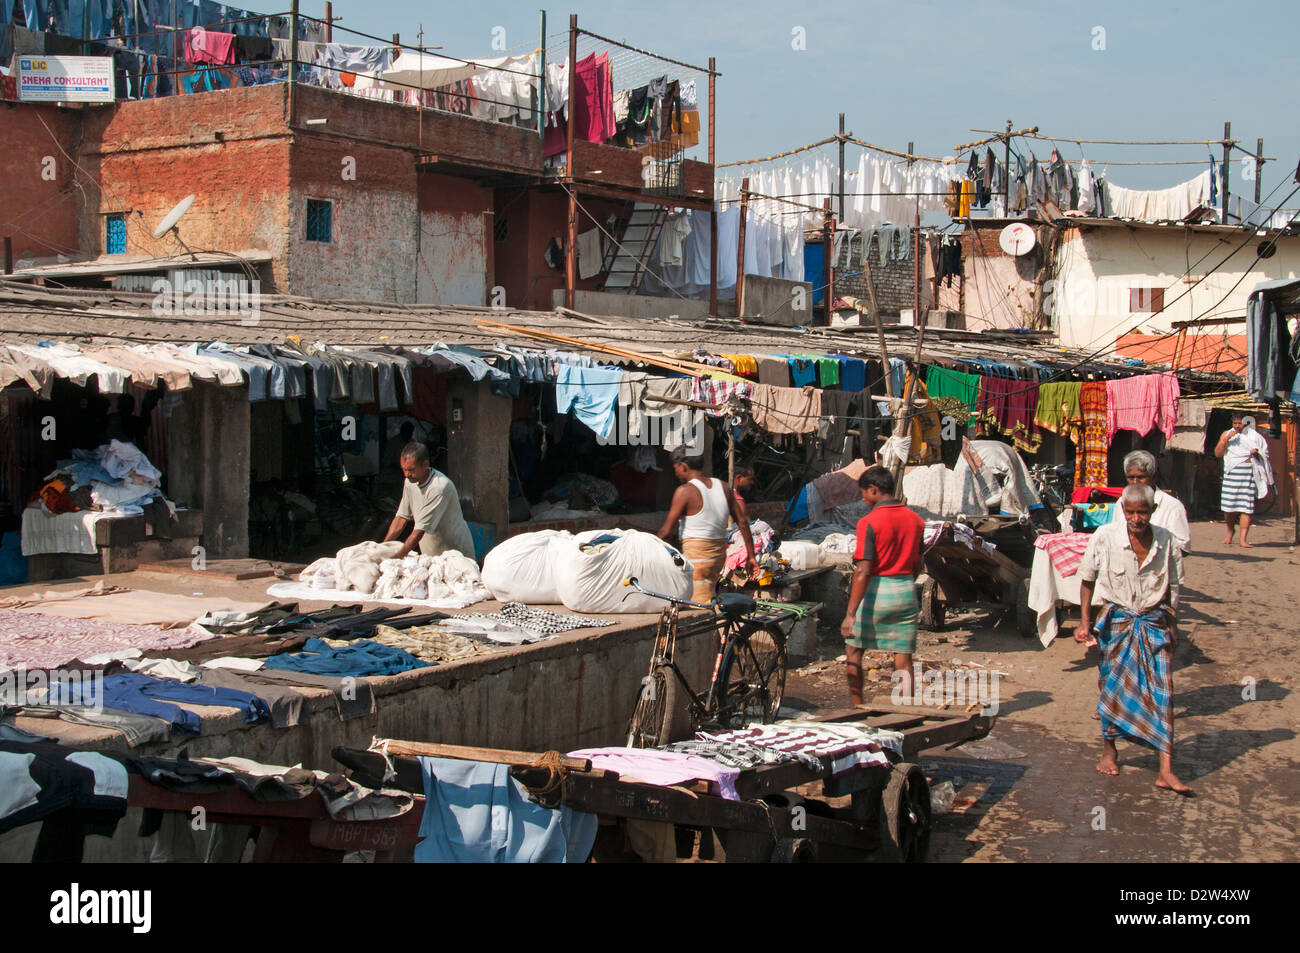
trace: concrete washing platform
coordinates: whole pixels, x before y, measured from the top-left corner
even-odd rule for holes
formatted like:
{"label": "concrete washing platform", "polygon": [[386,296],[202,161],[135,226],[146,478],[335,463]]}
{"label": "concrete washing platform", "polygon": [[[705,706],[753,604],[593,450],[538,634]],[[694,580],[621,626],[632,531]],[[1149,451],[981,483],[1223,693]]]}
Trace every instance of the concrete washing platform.
{"label": "concrete washing platform", "polygon": [[[194,739],[174,735],[169,743],[126,748],[121,733],[44,718],[17,718],[15,724],[73,747],[174,757],[183,748],[190,757],[243,757],[266,763],[336,771],[341,767],[329,756],[334,745],[367,748],[374,736],[526,750],[573,750],[580,747],[621,744],[648,663],[658,615],[614,615],[616,626],[579,630],[539,643],[509,648],[484,656],[367,680],[375,693],[376,713],[342,722],[330,691],[300,686],[305,698],[303,723],[288,729],[244,724],[242,715],[230,709],[185,705],[203,718],[203,733]],[[264,595],[269,579],[237,581],[143,571],[0,589],[0,600],[46,591],[84,588],[96,581],[143,590],[226,598],[240,602],[272,601]],[[113,839],[87,838],[86,860],[146,861],[153,839],[136,837],[138,812],[130,811]],[[704,686],[712,671],[716,642],[709,636],[681,639],[676,659],[693,686]],[[0,837],[0,861],[28,861],[40,826],[30,824]],[[487,601],[464,612],[497,612],[501,604]],[[325,608],[329,603],[301,602],[303,609]]]}

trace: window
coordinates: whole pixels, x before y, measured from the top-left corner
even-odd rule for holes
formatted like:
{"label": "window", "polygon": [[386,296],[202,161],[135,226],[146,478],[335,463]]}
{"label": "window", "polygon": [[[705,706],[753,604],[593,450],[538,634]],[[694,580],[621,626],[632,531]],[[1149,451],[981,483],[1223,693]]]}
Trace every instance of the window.
{"label": "window", "polygon": [[105,222],[105,250],[107,254],[125,254],[127,249],[126,234],[126,218],[124,213],[106,215]]}
{"label": "window", "polygon": [[332,201],[308,199],[307,204],[306,229],[306,240],[327,243],[332,242]]}
{"label": "window", "polygon": [[494,238],[495,242],[500,243],[507,241],[508,235],[508,221],[505,217],[497,216],[494,222]]}
{"label": "window", "polygon": [[1130,288],[1130,313],[1158,313],[1164,310],[1163,296],[1165,288],[1142,287],[1144,288]]}

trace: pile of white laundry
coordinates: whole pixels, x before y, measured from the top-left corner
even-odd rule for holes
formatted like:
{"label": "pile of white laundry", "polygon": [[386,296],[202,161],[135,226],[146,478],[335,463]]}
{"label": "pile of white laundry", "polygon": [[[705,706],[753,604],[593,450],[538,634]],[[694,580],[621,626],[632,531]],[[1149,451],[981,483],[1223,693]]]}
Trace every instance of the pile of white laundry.
{"label": "pile of white laundry", "polygon": [[412,553],[401,559],[394,558],[403,544],[398,541],[379,543],[369,541],[339,550],[336,556],[316,560],[299,574],[299,586],[305,585],[311,592],[294,594],[308,598],[328,598],[352,592],[380,601],[399,601],[406,600],[459,608],[491,598],[474,560],[453,549],[435,557]]}

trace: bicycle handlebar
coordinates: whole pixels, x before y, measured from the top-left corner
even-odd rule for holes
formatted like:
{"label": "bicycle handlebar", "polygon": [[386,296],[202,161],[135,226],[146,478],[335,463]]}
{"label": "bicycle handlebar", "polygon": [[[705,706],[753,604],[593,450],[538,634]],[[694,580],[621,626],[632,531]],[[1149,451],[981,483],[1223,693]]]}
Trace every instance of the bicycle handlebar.
{"label": "bicycle handlebar", "polygon": [[669,602],[704,609],[713,609],[717,607],[714,603],[700,603],[671,596],[649,590],[641,586],[636,577],[627,577],[622,582],[622,587],[632,587],[643,594]]}

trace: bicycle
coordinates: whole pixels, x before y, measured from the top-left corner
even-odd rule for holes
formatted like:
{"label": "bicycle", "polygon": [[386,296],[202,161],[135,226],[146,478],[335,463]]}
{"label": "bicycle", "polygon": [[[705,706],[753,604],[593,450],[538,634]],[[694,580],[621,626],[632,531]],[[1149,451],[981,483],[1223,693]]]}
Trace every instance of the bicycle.
{"label": "bicycle", "polygon": [[[645,590],[633,576],[622,584],[669,603],[660,616],[647,675],[643,682],[628,728],[627,747],[654,747],[669,743],[680,708],[678,690],[686,692],[686,712],[691,722],[691,734],[701,728],[727,729],[742,728],[752,722],[774,722],[782,700],[787,666],[785,621],[792,626],[798,615],[792,611],[764,609],[752,597],[734,593],[721,594],[710,603],[699,603]],[[696,693],[674,659],[678,637],[718,632],[719,646],[710,683],[704,693]],[[679,612],[682,607],[714,610],[711,617],[679,623]]]}

